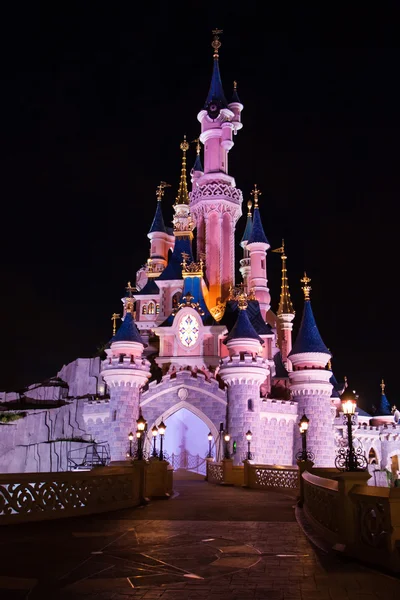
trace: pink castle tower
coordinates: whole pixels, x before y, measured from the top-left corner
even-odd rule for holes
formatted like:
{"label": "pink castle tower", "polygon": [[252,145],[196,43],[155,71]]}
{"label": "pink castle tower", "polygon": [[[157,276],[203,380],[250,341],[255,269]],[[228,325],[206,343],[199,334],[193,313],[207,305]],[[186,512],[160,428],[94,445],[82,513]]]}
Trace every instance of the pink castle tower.
{"label": "pink castle tower", "polygon": [[250,259],[250,263],[249,288],[253,289],[259,303],[262,316],[266,321],[266,316],[270,308],[271,299],[267,282],[266,252],[270,247],[263,228],[259,211],[258,200],[261,193],[255,184],[252,194],[254,198],[254,208],[252,229],[247,244],[246,249],[249,253]]}
{"label": "pink castle tower", "polygon": [[132,313],[132,300],[126,304],[126,313],[123,322],[111,341],[111,345],[106,351],[107,357],[103,363],[103,368],[100,374],[104,379],[109,389],[110,395],[110,422],[108,438],[110,446],[111,462],[125,461],[127,452],[129,431],[132,431],[139,414],[139,398],[140,390],[150,377],[150,362],[142,357],[144,345],[134,321]]}
{"label": "pink castle tower", "polygon": [[234,178],[228,174],[228,154],[234,144],[233,137],[242,126],[241,119],[242,105],[237,94],[236,83],[231,102],[227,102],[224,93],[219,68],[219,49],[221,45],[219,38],[220,30],[213,30],[214,38],[212,43],[214,64],[210,88],[204,107],[197,116],[201,124],[200,140],[204,145],[204,172],[195,169],[192,174],[193,188],[191,195],[191,212],[196,224],[197,232],[197,255],[206,255],[206,275],[208,282],[209,293],[208,304],[210,308],[216,306],[218,301],[226,300],[230,287],[234,284],[235,272],[235,243],[234,236],[236,223],[241,215],[242,193],[236,186]]}
{"label": "pink castle tower", "polygon": [[291,370],[292,366],[288,356],[292,349],[292,332],[293,324],[292,322],[295,316],[295,313],[291,299],[290,294],[287,276],[286,262],[287,258],[284,245],[284,240],[282,240],[282,246],[272,251],[281,254],[282,266],[281,290],[279,308],[278,306],[277,316],[280,327],[280,331],[278,334],[280,338],[279,342],[280,346],[282,361],[287,371]]}
{"label": "pink castle tower", "polygon": [[[331,354],[322,339],[317,327],[311,306],[310,295],[311,288],[309,285],[310,281],[305,272],[302,280],[305,299],[302,319],[299,331],[289,357],[293,365],[293,370],[289,372],[290,386],[294,400],[297,400],[299,417],[304,414],[309,418],[309,424],[307,435],[307,442],[308,448],[315,456],[315,467],[330,467],[334,466],[336,451],[333,425],[336,409],[331,403],[332,385],[330,381],[333,373],[327,367]],[[297,427],[295,427],[294,448],[294,456],[301,446],[300,435]]]}
{"label": "pink castle tower", "polygon": [[247,310],[248,304],[245,293],[238,298],[239,311],[236,322],[224,342],[228,348],[229,356],[222,359],[219,374],[227,388],[228,405],[227,416],[227,430],[231,437],[231,443],[236,446],[236,451],[232,457],[235,465],[239,465],[246,457],[247,442],[246,433],[249,429],[252,434],[252,453],[255,461],[260,460],[264,443],[260,417],[261,407],[260,386],[266,379],[269,373],[268,361],[262,357],[262,346],[265,342],[257,333],[250,321]]}

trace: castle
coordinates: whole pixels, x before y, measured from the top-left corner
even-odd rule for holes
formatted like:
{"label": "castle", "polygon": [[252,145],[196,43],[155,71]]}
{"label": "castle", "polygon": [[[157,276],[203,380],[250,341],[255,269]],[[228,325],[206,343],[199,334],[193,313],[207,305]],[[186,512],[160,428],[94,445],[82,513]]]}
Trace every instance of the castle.
{"label": "castle", "polygon": [[[192,191],[188,191],[187,140],[181,141],[182,160],[180,182],[174,206],[173,228],[165,225],[162,206],[168,184],[162,181],[157,188],[154,218],[147,235],[150,245],[148,262],[137,271],[135,286],[128,282],[120,314],[113,314],[113,335],[105,350],[106,358],[79,359],[63,367],[56,377],[44,383],[30,386],[21,394],[0,394],[3,411],[24,412],[23,418],[0,423],[0,471],[62,470],[68,468],[66,455],[77,440],[92,439],[109,443],[112,462],[125,461],[130,455],[139,417],[146,419],[143,450],[150,455],[155,446],[160,421],[166,426],[164,443],[167,454],[187,453],[205,458],[210,438],[211,455],[217,460],[228,453],[237,465],[250,456],[255,463],[293,465],[301,443],[298,421],[305,414],[309,420],[307,439],[317,466],[333,466],[340,441],[345,438],[340,399],[346,384],[337,383],[331,369],[331,354],[322,339],[312,311],[310,278],[303,276],[304,308],[297,336],[292,344],[292,330],[295,313],[290,297],[284,244],[273,251],[281,254],[282,272],[280,300],[276,314],[272,311],[267,272],[267,254],[271,249],[264,229],[259,208],[261,192],[255,184],[241,231],[239,264],[234,249],[238,222],[242,214],[243,197],[228,169],[228,157],[242,126],[242,106],[235,83],[229,101],[224,93],[219,66],[220,31],[213,32],[213,66],[211,84],[203,107],[197,116],[201,129],[196,145],[197,155],[190,173]],[[354,436],[361,442],[370,463],[396,472],[399,468],[400,446],[399,414],[388,409],[374,418],[359,410]],[[241,282],[235,280],[236,266],[240,268]]]}

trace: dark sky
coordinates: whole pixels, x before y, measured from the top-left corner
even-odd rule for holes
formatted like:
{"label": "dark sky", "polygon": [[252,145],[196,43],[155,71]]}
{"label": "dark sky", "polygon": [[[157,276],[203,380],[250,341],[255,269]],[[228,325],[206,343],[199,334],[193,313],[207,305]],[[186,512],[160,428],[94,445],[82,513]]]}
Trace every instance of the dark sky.
{"label": "dark sky", "polygon": [[[212,67],[211,28],[223,28],[220,66],[227,96],[236,78],[244,108],[243,123],[230,156],[230,171],[247,200],[255,181],[262,191],[260,211],[271,247],[277,247],[284,236],[287,248],[289,282],[299,324],[302,308],[301,276],[305,268],[311,278],[313,310],[323,339],[334,355],[333,366],[338,380],[346,374],[365,408],[379,399],[381,376],[386,379],[389,400],[399,403],[400,384],[397,375],[399,337],[398,286],[399,106],[398,12],[390,2],[370,13],[361,2],[341,10],[336,3],[324,4],[325,13],[285,4],[281,13],[265,12],[265,3],[245,2],[214,5],[198,2],[141,4],[142,15],[114,7],[109,3],[21,3],[3,13],[1,127],[2,264],[0,389],[12,390],[56,374],[62,365],[78,357],[92,356],[111,335],[111,313],[119,310],[124,287],[148,256],[147,234],[155,209],[155,188],[161,179],[174,185],[163,201],[166,221],[170,221],[180,170],[180,142],[184,133],[192,141],[199,133],[198,115],[207,94]],[[273,308],[277,309],[280,287],[280,255],[269,254],[268,266]],[[244,227],[244,217],[238,222],[239,241]]]}

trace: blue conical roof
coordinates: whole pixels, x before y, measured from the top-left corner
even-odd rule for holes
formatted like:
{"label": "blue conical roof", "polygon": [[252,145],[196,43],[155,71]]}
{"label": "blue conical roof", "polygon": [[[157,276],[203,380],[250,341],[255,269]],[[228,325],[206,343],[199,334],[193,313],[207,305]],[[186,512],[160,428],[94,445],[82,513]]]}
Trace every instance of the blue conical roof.
{"label": "blue conical roof", "polygon": [[157,201],[157,205],[155,215],[152,224],[148,233],[159,232],[167,233],[163,218],[163,216],[161,206],[161,201]]}
{"label": "blue conical roof", "polygon": [[203,168],[200,156],[201,155],[197,154],[195,162],[193,167],[193,171],[199,171],[203,172]]}
{"label": "blue conical roof", "polygon": [[219,63],[218,58],[214,58],[213,72],[209,92],[204,106],[206,109],[211,102],[216,101],[224,107],[228,106],[224,93],[219,68]]}
{"label": "blue conical roof", "polygon": [[262,345],[264,342],[259,336],[251,323],[246,309],[240,309],[239,312],[238,317],[235,324],[227,337],[224,341],[225,345],[229,341],[233,339],[254,339],[258,340]]}
{"label": "blue conical roof", "polygon": [[289,377],[288,372],[283,362],[281,353],[280,351],[275,354],[273,358],[275,366],[275,377],[278,378],[287,378]]}
{"label": "blue conical roof", "polygon": [[329,380],[329,383],[331,383],[333,387],[331,394],[331,398],[340,398],[340,395],[338,390],[339,386],[339,385],[333,372]]}
{"label": "blue conical roof", "polygon": [[247,217],[246,225],[243,236],[240,243],[243,248],[244,243],[248,241],[250,237],[252,229],[253,223],[252,216],[250,212]]}
{"label": "blue conical roof", "polygon": [[387,416],[392,414],[391,411],[391,406],[389,401],[384,393],[382,393],[380,399],[379,406],[378,404],[377,416]]}
{"label": "blue conical roof", "polygon": [[269,244],[262,225],[260,214],[258,206],[254,206],[253,222],[251,231],[248,241],[248,245],[255,242]]}
{"label": "blue conical roof", "polygon": [[238,95],[236,87],[235,87],[233,91],[232,96],[230,103],[240,103],[241,105],[241,102]]}
{"label": "blue conical roof", "polygon": [[325,345],[321,337],[316,324],[312,309],[310,300],[305,300],[302,319],[297,337],[289,356],[304,353],[311,352],[324,353],[330,355],[332,355]]}
{"label": "blue conical roof", "polygon": [[189,255],[188,262],[192,262],[193,260],[191,240],[187,237],[176,237],[173,252],[169,257],[168,264],[157,280],[175,280],[182,279],[182,253],[185,253]]}
{"label": "blue conical roof", "polygon": [[131,313],[132,312],[127,312],[122,323],[116,333],[111,340],[110,343],[123,341],[126,342],[136,342],[145,345],[140,335]]}

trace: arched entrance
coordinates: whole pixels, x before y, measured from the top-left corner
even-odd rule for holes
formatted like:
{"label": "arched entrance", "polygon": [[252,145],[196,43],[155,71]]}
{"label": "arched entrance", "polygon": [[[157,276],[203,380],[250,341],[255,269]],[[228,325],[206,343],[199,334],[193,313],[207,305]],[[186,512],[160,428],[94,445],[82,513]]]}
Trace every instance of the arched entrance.
{"label": "arched entrance", "polygon": [[169,461],[176,471],[178,469],[183,469],[200,473],[205,475],[206,470],[205,465],[205,460],[208,450],[208,437],[209,430],[203,420],[186,408],[181,408],[164,421],[167,427],[165,439],[165,450],[169,457]]}

